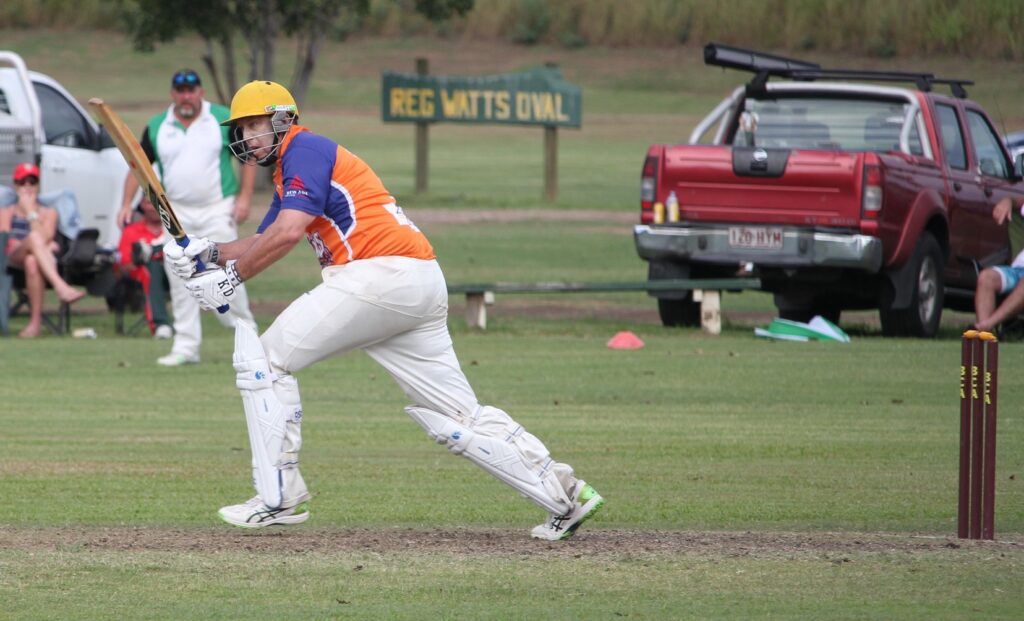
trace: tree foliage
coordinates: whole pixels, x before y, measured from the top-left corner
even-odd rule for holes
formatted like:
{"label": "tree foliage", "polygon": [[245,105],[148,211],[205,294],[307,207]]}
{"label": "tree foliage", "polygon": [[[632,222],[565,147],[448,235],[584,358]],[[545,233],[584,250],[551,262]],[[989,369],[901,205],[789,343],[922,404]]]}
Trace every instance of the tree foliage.
{"label": "tree foliage", "polygon": [[[352,23],[360,20],[369,11],[369,0],[121,0],[121,11],[136,49],[151,52],[157,44],[170,42],[187,33],[197,33],[206,43],[201,58],[209,75],[207,82],[213,84],[219,99],[226,103],[238,87],[235,53],[235,40],[244,40],[248,50],[248,79],[274,79],[274,61],[278,34],[288,35],[296,42],[296,58],[288,89],[302,106],[316,67],[317,56],[325,37],[354,30]],[[415,0],[413,9],[433,21],[443,21],[471,11],[474,0]],[[397,0],[402,7],[405,2]]]}

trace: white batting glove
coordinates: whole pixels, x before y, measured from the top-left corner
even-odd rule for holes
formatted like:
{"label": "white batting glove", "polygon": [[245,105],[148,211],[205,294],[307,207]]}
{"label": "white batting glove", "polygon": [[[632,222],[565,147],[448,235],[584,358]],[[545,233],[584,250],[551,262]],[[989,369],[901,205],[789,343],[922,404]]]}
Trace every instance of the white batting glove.
{"label": "white batting glove", "polygon": [[238,287],[242,282],[232,260],[226,268],[218,268],[199,273],[195,275],[184,283],[187,290],[199,303],[200,307],[206,310],[217,310],[229,306],[235,295]]}
{"label": "white batting glove", "polygon": [[165,261],[170,265],[172,273],[184,280],[190,279],[197,270],[196,260],[202,261],[206,267],[214,267],[219,257],[219,250],[217,244],[205,238],[191,238],[188,246],[183,248],[174,240],[167,242],[164,246]]}

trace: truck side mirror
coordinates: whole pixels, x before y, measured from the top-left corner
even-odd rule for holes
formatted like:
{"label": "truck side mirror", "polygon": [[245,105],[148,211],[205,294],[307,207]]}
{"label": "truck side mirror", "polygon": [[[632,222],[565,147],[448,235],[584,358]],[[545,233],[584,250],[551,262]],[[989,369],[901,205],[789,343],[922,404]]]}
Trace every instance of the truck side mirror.
{"label": "truck side mirror", "polygon": [[97,136],[97,145],[96,150],[101,150],[109,148],[116,148],[116,144],[114,142],[107,129],[101,124]]}
{"label": "truck side mirror", "polygon": [[1014,176],[1018,179],[1024,179],[1024,153],[1019,153],[1014,160]]}

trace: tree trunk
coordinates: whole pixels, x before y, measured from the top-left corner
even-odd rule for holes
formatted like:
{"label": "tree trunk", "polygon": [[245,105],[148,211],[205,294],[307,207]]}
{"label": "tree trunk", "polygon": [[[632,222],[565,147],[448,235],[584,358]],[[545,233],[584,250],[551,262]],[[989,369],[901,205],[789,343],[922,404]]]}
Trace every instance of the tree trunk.
{"label": "tree trunk", "polygon": [[253,10],[257,17],[249,31],[247,42],[249,50],[249,81],[258,80],[273,80],[273,73],[274,45],[278,30],[278,20],[274,5],[272,0],[256,0]]}
{"label": "tree trunk", "polygon": [[322,34],[314,31],[309,33],[304,37],[299,38],[298,42],[299,50],[296,57],[296,63],[293,73],[293,81],[289,89],[301,111],[303,107],[305,98],[307,93],[310,80],[315,67],[315,56],[320,46]]}
{"label": "tree trunk", "polygon": [[224,61],[224,73],[228,96],[224,101],[225,104],[230,104],[230,99],[238,89],[238,85],[236,73],[236,67],[232,36],[227,33],[221,37],[220,42],[222,54]]}
{"label": "tree trunk", "polygon": [[340,11],[340,3],[334,2],[329,2],[324,4],[310,26],[306,34],[297,36],[297,57],[290,90],[301,111],[315,68],[315,60],[321,48],[323,39],[328,28],[332,26]]}
{"label": "tree trunk", "polygon": [[202,60],[207,70],[208,76],[208,83],[212,82],[219,102],[227,102],[228,100],[225,95],[225,91],[222,78],[219,73],[216,62],[212,40],[204,37],[206,47],[206,51],[202,56]]}
{"label": "tree trunk", "polygon": [[[274,80],[273,67],[275,51],[275,42],[279,27],[277,11],[275,0],[255,0],[251,4],[255,9],[249,14],[257,16],[252,26],[248,30],[247,42],[249,49],[249,80]],[[272,191],[274,187],[272,175],[274,168],[262,169],[257,170],[255,185],[255,190],[262,193]]]}
{"label": "tree trunk", "polygon": [[257,79],[273,80],[273,65],[275,53],[275,43],[278,32],[278,15],[274,8],[272,0],[264,0],[263,3],[265,7],[263,14],[264,18],[262,31],[263,47],[263,54],[261,71]]}
{"label": "tree trunk", "polygon": [[260,64],[260,35],[256,33],[247,38],[249,71],[248,74],[248,81],[252,81],[257,79],[257,68]]}

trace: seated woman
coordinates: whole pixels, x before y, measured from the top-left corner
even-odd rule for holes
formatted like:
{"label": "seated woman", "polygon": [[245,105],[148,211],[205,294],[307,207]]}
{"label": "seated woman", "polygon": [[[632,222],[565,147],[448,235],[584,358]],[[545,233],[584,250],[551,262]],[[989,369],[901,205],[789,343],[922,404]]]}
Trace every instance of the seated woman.
{"label": "seated woman", "polygon": [[[1010,265],[999,265],[986,268],[979,274],[976,285],[975,298],[976,321],[975,328],[982,331],[994,331],[1001,324],[1015,317],[1024,309],[1024,249],[1017,254]],[[993,207],[993,218],[998,225],[1008,225],[1013,220],[1014,204],[1011,197],[1004,197]],[[997,305],[997,297],[1005,294],[1003,301]],[[1021,216],[1024,216],[1024,205],[1021,205]]]}
{"label": "seated woman", "polygon": [[18,334],[23,338],[31,338],[40,334],[43,300],[46,283],[50,283],[61,302],[70,303],[84,297],[86,293],[69,285],[60,277],[54,252],[60,248],[55,241],[58,217],[57,210],[38,203],[39,185],[39,169],[35,164],[23,163],[15,167],[13,178],[17,195],[17,203],[0,209],[0,232],[10,232],[7,246],[4,250],[8,257],[8,265],[24,271],[29,302],[30,315],[28,325]]}

